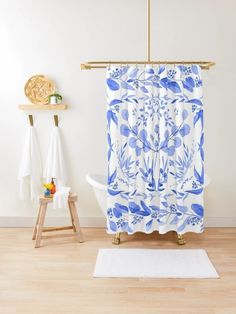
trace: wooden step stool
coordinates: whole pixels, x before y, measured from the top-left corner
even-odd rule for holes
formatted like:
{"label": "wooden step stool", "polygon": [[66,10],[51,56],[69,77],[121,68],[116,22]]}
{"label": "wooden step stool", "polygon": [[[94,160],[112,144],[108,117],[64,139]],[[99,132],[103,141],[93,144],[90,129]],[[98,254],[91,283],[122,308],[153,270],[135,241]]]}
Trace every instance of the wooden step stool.
{"label": "wooden step stool", "polygon": [[76,236],[79,242],[83,242],[83,239],[81,230],[79,220],[75,203],[77,200],[77,195],[75,194],[70,194],[68,198],[68,206],[69,208],[72,225],[71,226],[57,227],[44,227],[44,222],[46,214],[47,208],[48,203],[52,203],[53,202],[53,198],[49,198],[42,196],[39,199],[39,210],[36,222],[33,233],[33,235],[32,239],[35,240],[36,238],[35,247],[35,248],[39,248],[41,240],[46,237],[42,236],[42,232],[47,232],[73,229],[74,233],[74,234],[69,235],[69,234],[60,235],[63,237],[64,236]]}

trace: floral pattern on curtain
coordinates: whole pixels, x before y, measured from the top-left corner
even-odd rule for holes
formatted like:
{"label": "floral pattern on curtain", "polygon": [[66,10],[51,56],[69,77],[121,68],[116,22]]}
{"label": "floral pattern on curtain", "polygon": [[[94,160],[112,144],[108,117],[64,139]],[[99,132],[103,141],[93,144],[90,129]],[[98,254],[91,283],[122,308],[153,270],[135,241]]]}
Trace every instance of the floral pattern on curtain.
{"label": "floral pattern on curtain", "polygon": [[157,230],[162,234],[172,230],[182,234],[186,232],[194,232],[199,233],[203,231],[203,213],[204,155],[203,146],[204,140],[201,68],[197,65],[162,65],[145,67],[129,66],[110,66],[107,70],[106,80],[107,86],[107,113],[108,135],[108,172],[107,233],[126,232],[130,234],[138,231],[149,233]]}

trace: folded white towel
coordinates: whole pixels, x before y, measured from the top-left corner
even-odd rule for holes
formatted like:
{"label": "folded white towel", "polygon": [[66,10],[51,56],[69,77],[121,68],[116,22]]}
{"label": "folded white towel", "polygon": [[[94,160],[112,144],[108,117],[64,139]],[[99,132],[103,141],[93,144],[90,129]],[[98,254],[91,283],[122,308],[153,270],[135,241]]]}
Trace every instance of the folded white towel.
{"label": "folded white towel", "polygon": [[56,209],[67,209],[68,207],[68,199],[69,193],[71,189],[70,187],[59,187],[59,188],[56,192],[53,197],[53,208]]}
{"label": "folded white towel", "polygon": [[18,179],[20,182],[20,189],[19,193],[20,199],[25,200],[32,199],[30,200],[36,199],[39,194],[42,187],[41,183],[42,171],[42,166],[39,147],[35,128],[31,125],[28,130],[24,146],[19,170]]}
{"label": "folded white towel", "polygon": [[51,138],[50,140],[49,149],[45,166],[44,170],[44,174],[43,176],[46,182],[50,182],[51,178],[55,178],[55,182],[57,187],[57,189],[61,186],[65,186],[67,181],[67,176],[63,153],[61,141],[60,132],[58,127],[55,127],[52,132]]}

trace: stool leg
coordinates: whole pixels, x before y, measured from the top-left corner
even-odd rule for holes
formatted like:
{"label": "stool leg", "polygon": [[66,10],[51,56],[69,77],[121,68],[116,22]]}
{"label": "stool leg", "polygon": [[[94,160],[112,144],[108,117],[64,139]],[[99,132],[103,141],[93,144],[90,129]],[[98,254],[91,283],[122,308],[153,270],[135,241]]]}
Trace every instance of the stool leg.
{"label": "stool leg", "polygon": [[47,204],[43,203],[41,206],[41,212],[39,217],[39,221],[37,230],[36,239],[35,248],[39,248],[40,246],[40,245],[42,234],[43,227],[46,213],[47,208]]}
{"label": "stool leg", "polygon": [[79,221],[77,212],[76,207],[74,202],[69,202],[69,207],[70,207],[73,218],[74,224],[76,229],[76,233],[78,237],[79,242],[83,242],[83,238],[81,230]]}
{"label": "stool leg", "polygon": [[74,233],[75,231],[76,233],[76,229],[75,225],[72,211],[71,206],[69,201],[68,204],[71,220]]}
{"label": "stool leg", "polygon": [[32,240],[35,240],[36,238],[37,228],[39,221],[39,219],[41,211],[41,205],[40,203],[39,210],[36,221],[35,226],[33,232]]}

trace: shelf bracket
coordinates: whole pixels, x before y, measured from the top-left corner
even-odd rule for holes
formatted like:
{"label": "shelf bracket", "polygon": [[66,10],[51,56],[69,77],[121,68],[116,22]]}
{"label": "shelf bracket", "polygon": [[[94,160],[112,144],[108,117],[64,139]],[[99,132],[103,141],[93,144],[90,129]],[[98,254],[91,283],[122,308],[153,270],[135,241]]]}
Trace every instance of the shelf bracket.
{"label": "shelf bracket", "polygon": [[58,115],[54,115],[54,122],[56,127],[58,127]]}
{"label": "shelf bracket", "polygon": [[33,115],[28,115],[29,120],[30,124],[30,126],[33,126]]}

